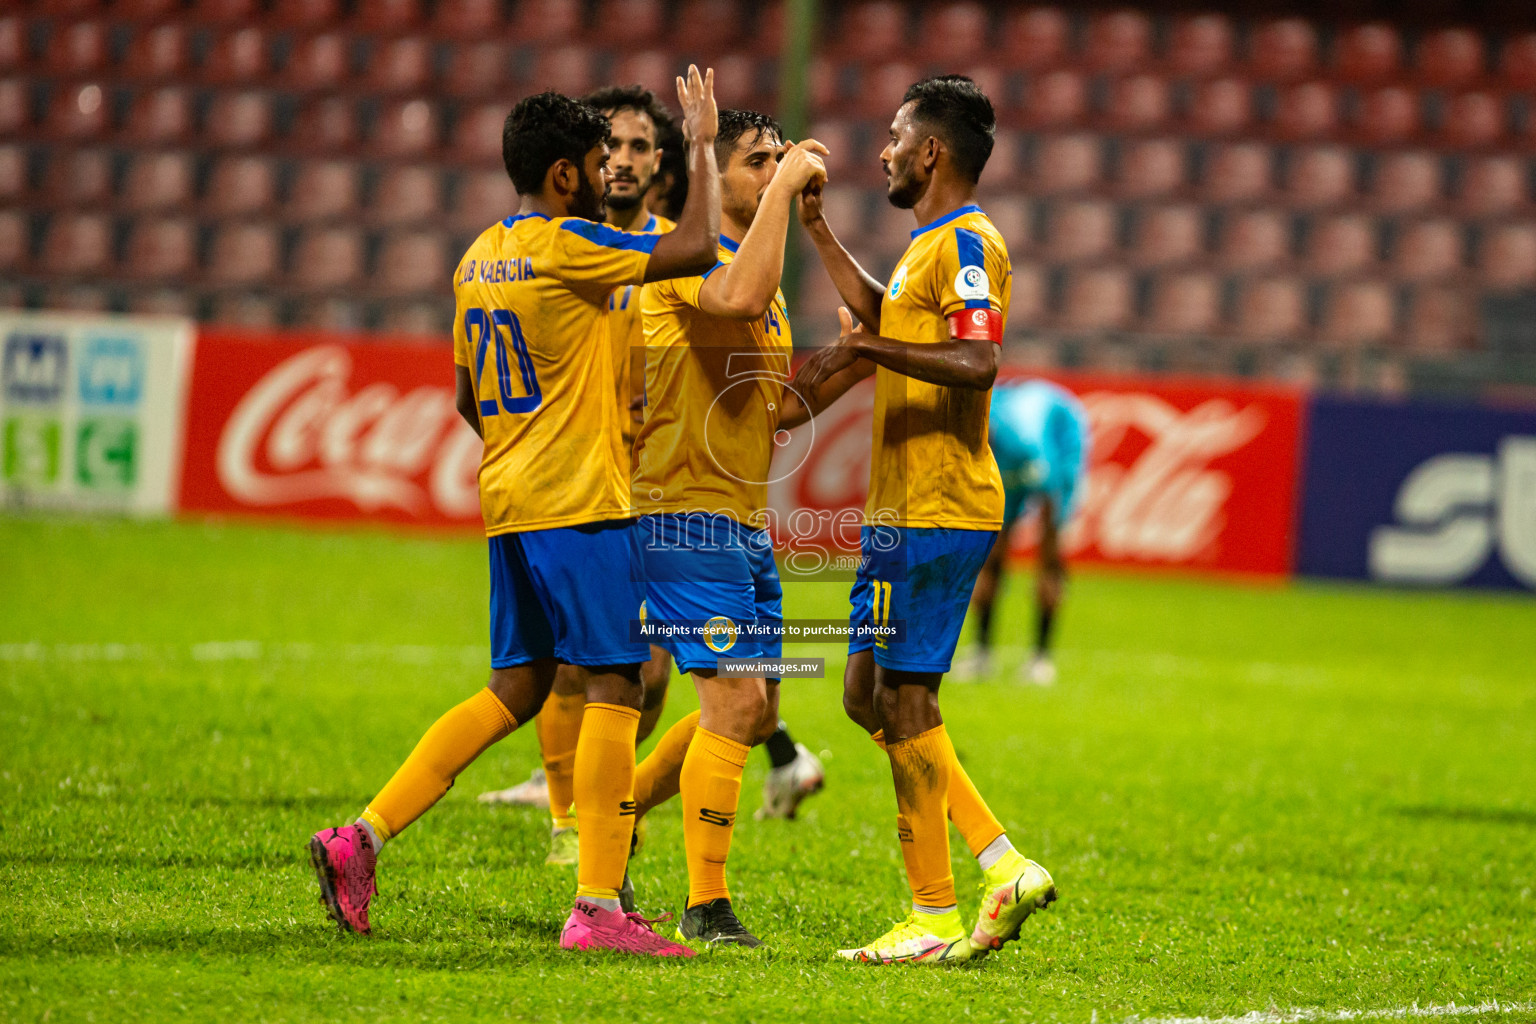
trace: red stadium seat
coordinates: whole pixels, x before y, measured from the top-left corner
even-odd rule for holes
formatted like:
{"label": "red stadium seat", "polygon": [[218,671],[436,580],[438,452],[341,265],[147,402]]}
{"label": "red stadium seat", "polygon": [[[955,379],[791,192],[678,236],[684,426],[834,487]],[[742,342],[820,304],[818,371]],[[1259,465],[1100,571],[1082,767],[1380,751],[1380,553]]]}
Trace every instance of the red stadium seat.
{"label": "red stadium seat", "polygon": [[374,283],[382,292],[393,297],[429,294],[448,294],[451,270],[447,262],[444,239],[427,231],[391,236],[384,244],[380,253]]}
{"label": "red stadium seat", "polygon": [[156,316],[193,317],[197,315],[192,294],[177,288],[134,288],[129,293],[127,300],[127,312],[140,315]]}
{"label": "red stadium seat", "polygon": [[1086,262],[1106,256],[1116,247],[1116,220],[1114,207],[1107,203],[1093,200],[1078,200],[1055,204],[1051,209],[1046,232],[1046,251],[1054,261],[1063,263]]}
{"label": "red stadium seat", "polygon": [[1383,145],[1399,143],[1413,138],[1419,131],[1419,108],[1417,95],[1409,88],[1398,85],[1388,85],[1370,91],[1361,98],[1355,126],[1356,134],[1373,145]]}
{"label": "red stadium seat", "polygon": [[1291,233],[1289,222],[1284,214],[1273,210],[1255,209],[1232,213],[1224,219],[1219,235],[1217,262],[1225,268],[1245,272],[1272,269],[1286,262],[1289,256]]}
{"label": "red stadium seat", "polygon": [[1348,28],[1336,40],[1333,64],[1334,73],[1345,80],[1356,82],[1379,82],[1398,76],[1402,47],[1401,39],[1395,27],[1381,22],[1372,22]]}
{"label": "red stadium seat", "polygon": [[300,303],[297,309],[296,322],[298,326],[324,331],[350,334],[361,332],[365,327],[363,307],[357,302],[339,295],[315,297]]}
{"label": "red stadium seat", "polygon": [[274,298],[264,295],[237,292],[217,295],[212,303],[210,320],[215,323],[248,328],[271,328],[279,325],[280,319],[278,303]]}
{"label": "red stadium seat", "polygon": [[1461,226],[1446,217],[1417,222],[1409,225],[1397,237],[1393,258],[1393,264],[1396,275],[1402,278],[1415,281],[1428,281],[1448,278],[1461,273],[1465,257]]}
{"label": "red stadium seat", "polygon": [[61,213],[51,220],[44,234],[38,268],[45,274],[62,277],[99,275],[109,271],[111,262],[111,224],[106,218],[95,214],[75,213]]}
{"label": "red stadium seat", "polygon": [[437,35],[462,39],[494,37],[502,26],[503,12],[500,0],[440,0],[435,6],[431,29]]}
{"label": "red stadium seat", "polygon": [[1194,261],[1203,254],[1205,227],[1201,209],[1192,205],[1182,205],[1158,206],[1142,210],[1137,218],[1131,257],[1139,266],[1162,267]]}
{"label": "red stadium seat", "polygon": [[[275,0],[268,18],[268,24],[275,29],[286,31],[313,32],[320,31],[334,25],[340,18],[341,10],[339,0]],[[359,6],[368,7],[377,5],[379,0],[367,0]]]}
{"label": "red stadium seat", "polygon": [[338,33],[324,33],[296,39],[281,77],[282,83],[291,88],[306,91],[318,91],[339,88],[351,77],[350,38]]}
{"label": "red stadium seat", "polygon": [[1373,205],[1382,211],[1403,212],[1426,208],[1438,202],[1441,196],[1441,179],[1440,164],[1437,155],[1428,152],[1406,151],[1383,153],[1377,158],[1370,188]]}
{"label": "red stadium seat", "polygon": [[1447,104],[1439,134],[1440,139],[1445,145],[1462,148],[1477,148],[1495,144],[1504,137],[1506,130],[1506,114],[1502,100],[1498,95],[1489,92],[1471,91],[1454,96]]}
{"label": "red stadium seat", "polygon": [[597,83],[594,71],[595,52],[583,46],[572,45],[540,50],[537,54],[530,84],[531,90],[553,89],[564,94],[574,96],[581,95],[591,90]]}
{"label": "red stadium seat", "polygon": [[1272,176],[1270,148],[1258,143],[1242,142],[1223,144],[1212,148],[1207,155],[1202,190],[1208,199],[1223,203],[1256,200],[1270,193]]}
{"label": "red stadium seat", "polygon": [[1377,259],[1377,242],[1373,224],[1366,216],[1355,213],[1347,213],[1315,221],[1307,235],[1304,247],[1305,269],[1314,276],[1335,277],[1357,273],[1373,266]]}
{"label": "red stadium seat", "polygon": [[350,218],[357,214],[359,189],[357,169],[349,163],[336,160],[302,162],[295,176],[282,212],[286,218],[301,221],[311,221]]}
{"label": "red stadium seat", "polygon": [[477,233],[497,221],[515,213],[518,206],[517,194],[504,170],[485,170],[468,172],[461,179],[451,207],[449,224],[452,230]]}
{"label": "red stadium seat", "polygon": [[1457,193],[1457,205],[1463,211],[1476,217],[1503,214],[1523,208],[1529,200],[1528,188],[1529,174],[1524,160],[1516,156],[1503,154],[1468,158],[1463,162]]}
{"label": "red stadium seat", "polygon": [[0,271],[12,274],[18,274],[25,271],[29,262],[30,248],[29,238],[30,230],[26,216],[18,210],[0,209]]}
{"label": "red stadium seat", "polygon": [[0,202],[9,205],[19,203],[29,190],[28,150],[18,145],[0,145]]}
{"label": "red stadium seat", "polygon": [[109,312],[110,298],[105,289],[89,284],[67,284],[50,287],[43,293],[42,308],[58,311],[99,314]]}
{"label": "red stadium seat", "polygon": [[446,69],[443,86],[450,95],[461,98],[477,98],[501,93],[506,89],[510,76],[511,58],[505,46],[497,41],[488,40],[463,44],[455,48],[453,57]]}
{"label": "red stadium seat", "polygon": [[208,24],[224,24],[251,23],[257,19],[259,12],[256,0],[194,0],[190,16],[193,21]]}
{"label": "red stadium seat", "polygon": [[190,275],[196,264],[196,236],[194,224],[190,220],[178,219],[149,219],[137,221],[129,232],[122,269],[124,275],[143,280],[182,280]]}
{"label": "red stadium seat", "polygon": [[1213,75],[1224,71],[1232,62],[1234,33],[1231,21],[1225,15],[1206,13],[1181,17],[1174,21],[1168,45],[1167,64],[1169,70],[1175,75],[1192,77]]}
{"label": "red stadium seat", "polygon": [[377,93],[414,94],[427,91],[433,75],[433,56],[431,44],[424,36],[403,36],[374,41],[364,65],[363,85],[366,90]]}
{"label": "red stadium seat", "polygon": [[1097,70],[1124,72],[1137,68],[1148,62],[1151,53],[1152,23],[1146,15],[1137,10],[1123,9],[1092,16],[1089,21],[1084,50],[1084,57],[1088,65]]}
{"label": "red stadium seat", "polygon": [[1113,129],[1122,132],[1142,132],[1158,128],[1170,116],[1171,98],[1168,83],[1164,80],[1149,74],[1134,74],[1115,80],[1110,86],[1106,120]]}
{"label": "red stadium seat", "polygon": [[580,37],[582,33],[581,0],[520,0],[514,6],[513,20],[507,33],[510,40],[520,44],[566,41]]}
{"label": "red stadium seat", "polygon": [[1034,163],[1033,190],[1042,194],[1052,194],[1088,190],[1100,180],[1103,160],[1103,145],[1098,137],[1085,134],[1057,135],[1040,136]]}
{"label": "red stadium seat", "polygon": [[[744,13],[735,0],[686,0],[679,7],[676,19],[667,41],[670,47],[681,53],[708,53],[731,49],[742,41]],[[717,68],[717,89],[722,82]]]}
{"label": "red stadium seat", "polygon": [[424,222],[437,218],[442,210],[442,185],[437,172],[425,166],[405,166],[387,169],[379,180],[373,199],[369,206],[377,223],[389,226]]}
{"label": "red stadium seat", "polygon": [[1500,290],[1508,290],[1536,287],[1536,225],[1528,223],[1510,223],[1492,226],[1484,233],[1478,252],[1478,275],[1487,287]]}
{"label": "red stadium seat", "polygon": [[1344,347],[1369,346],[1389,342],[1394,334],[1396,305],[1392,289],[1383,282],[1367,280],[1337,284],[1332,288],[1324,305],[1320,333],[1321,339],[1328,344]]}
{"label": "red stadium seat", "polygon": [[451,323],[454,310],[451,302],[439,302],[418,301],[414,302],[391,302],[386,308],[378,328],[385,334],[396,336],[417,336],[434,337],[441,340],[451,337]]}
{"label": "red stadium seat", "polygon": [[[715,90],[718,103],[723,106],[751,109],[768,109],[772,101],[760,92],[758,59],[750,53],[728,53],[713,59],[712,63],[716,73]],[[674,78],[677,69],[675,63],[667,66],[668,76],[665,87],[658,95],[671,106],[676,106]],[[812,106],[817,106],[813,93]]]}
{"label": "red stadium seat", "polygon": [[828,59],[822,56],[815,56],[812,60],[807,76],[807,88],[809,104],[812,110],[818,113],[825,112],[846,115],[847,110],[834,110],[838,105],[838,78],[839,68]]}
{"label": "red stadium seat", "polygon": [[659,41],[664,29],[665,10],[660,0],[598,0],[592,28],[592,41],[600,45],[621,46],[627,48],[642,47]]}
{"label": "red stadium seat", "polygon": [[213,236],[206,273],[212,284],[223,286],[250,286],[262,284],[273,279],[277,272],[280,247],[276,228],[266,223],[235,223],[222,226]]}
{"label": "red stadium seat", "polygon": [[392,158],[411,157],[431,153],[438,143],[439,127],[436,108],[430,101],[420,98],[386,103],[380,108],[373,127],[370,149],[378,155]]}
{"label": "red stadium seat", "polygon": [[1318,207],[1343,203],[1353,196],[1353,166],[1350,151],[1339,147],[1323,146],[1299,150],[1293,153],[1285,193],[1292,203],[1305,207]]}
{"label": "red stadium seat", "polygon": [[271,136],[273,119],[271,98],[263,92],[244,91],[216,94],[210,104],[203,125],[202,138],[216,148],[247,149],[263,146]]}
{"label": "red stadium seat", "polygon": [[1417,46],[1415,60],[1417,75],[1425,83],[1435,86],[1463,86],[1473,84],[1484,75],[1486,59],[1482,36],[1476,31],[1465,28],[1447,28],[1430,32],[1421,38]]}
{"label": "red stadium seat", "polygon": [[1122,149],[1118,167],[1117,186],[1119,193],[1129,198],[1146,198],[1167,195],[1177,191],[1184,186],[1186,175],[1185,145],[1181,140],[1168,138],[1154,138],[1128,141]]}
{"label": "red stadium seat", "polygon": [[61,21],[90,17],[98,13],[101,0],[38,0],[34,5],[34,13]]}
{"label": "red stadium seat", "polygon": [[1306,289],[1300,280],[1285,275],[1246,280],[1239,287],[1234,328],[1238,338],[1253,342],[1281,342],[1298,340],[1306,333]]}
{"label": "red stadium seat", "polygon": [[29,62],[29,51],[26,23],[17,15],[0,16],[0,73],[12,73],[21,69]]}
{"label": "red stadium seat", "polygon": [[915,65],[901,62],[880,65],[867,70],[861,77],[861,88],[858,100],[860,108],[871,117],[883,120],[892,116],[901,105],[906,89],[923,76]]}
{"label": "red stadium seat", "polygon": [[185,26],[175,23],[144,26],[134,34],[128,46],[120,71],[125,77],[145,81],[167,81],[185,77],[190,61],[190,51],[188,33]]}
{"label": "red stadium seat", "polygon": [[1083,76],[1073,71],[1061,69],[1047,72],[1033,79],[1027,84],[1023,111],[1026,122],[1032,126],[1061,126],[1079,123],[1085,119],[1088,105],[1087,83]]}
{"label": "red stadium seat", "polygon": [[1472,347],[1477,326],[1476,299],[1474,294],[1464,287],[1440,285],[1416,288],[1409,304],[1406,326],[1408,347],[1416,352],[1433,355],[1448,353]]}
{"label": "red stadium seat", "polygon": [[1250,37],[1248,66],[1254,76],[1261,79],[1279,81],[1294,81],[1310,75],[1315,71],[1317,62],[1317,32],[1309,22],[1299,18],[1281,18],[1261,24]]}
{"label": "red stadium seat", "polygon": [[296,246],[288,276],[289,285],[298,291],[321,292],[353,287],[361,282],[363,275],[363,240],[360,233],[348,227],[331,227],[310,231],[301,237]]}
{"label": "red stadium seat", "polygon": [[107,63],[108,53],[107,27],[103,22],[83,21],[70,24],[57,25],[49,36],[42,63],[42,72],[52,77],[69,78],[93,76],[102,70]]}
{"label": "red stadium seat", "polygon": [[111,6],[110,15],[113,21],[125,21],[152,22],[172,17],[179,13],[182,6],[182,0],[117,0]]}
{"label": "red stadium seat", "polygon": [[1047,311],[1048,289],[1045,270],[1039,265],[1028,261],[1012,263],[1013,272],[1009,316],[1009,325],[1023,328],[1027,330],[1037,326],[1044,320]]}
{"label": "red stadium seat", "polygon": [[1504,88],[1517,91],[1536,89],[1536,32],[1528,32],[1509,37],[1502,45],[1499,62],[1499,80]]}
{"label": "red stadium seat", "polygon": [[1194,85],[1189,110],[1188,125],[1193,132],[1203,135],[1225,136],[1241,133],[1251,122],[1253,117],[1251,89],[1248,82],[1239,78],[1224,77],[1199,82]]}
{"label": "red stadium seat", "polygon": [[32,121],[30,90],[24,80],[18,78],[0,79],[0,138],[16,135],[31,127]]}
{"label": "red stadium seat", "polygon": [[[665,104],[676,106],[675,80],[677,76],[678,66],[675,56],[667,52],[656,50],[642,50],[624,53],[615,63],[610,77],[613,81],[628,84],[639,84],[651,90]],[[721,71],[717,67],[716,82],[717,96],[721,91]]]}
{"label": "red stadium seat", "polygon": [[1114,330],[1127,326],[1133,315],[1133,286],[1130,274],[1124,269],[1114,266],[1099,266],[1077,269],[1067,274],[1060,325],[1067,330],[1092,331]]}
{"label": "red stadium seat", "polygon": [[976,63],[992,50],[990,18],[986,7],[970,0],[954,0],[937,5],[923,5],[918,37],[922,45],[921,52],[925,60],[947,65],[964,66]]}
{"label": "red stadium seat", "polygon": [[105,92],[101,85],[94,83],[84,83],[61,88],[54,95],[49,107],[44,124],[44,133],[56,138],[68,140],[83,140],[95,138],[105,134],[108,128],[108,109]]}
{"label": "red stadium seat", "polygon": [[202,64],[201,73],[204,81],[218,85],[248,85],[262,81],[269,74],[268,44],[266,34],[260,29],[248,26],[232,31],[217,38]]}
{"label": "red stadium seat", "polygon": [[1001,30],[1001,57],[1011,66],[1031,70],[1046,69],[1066,59],[1072,27],[1067,16],[1059,7],[1036,7],[1009,12],[1004,15]]}
{"label": "red stadium seat", "polygon": [[907,47],[907,12],[905,7],[894,0],[863,0],[846,8],[831,38],[839,54],[858,60],[886,60],[903,53]]}
{"label": "red stadium seat", "polygon": [[1220,283],[1215,276],[1207,272],[1190,270],[1157,279],[1152,291],[1147,328],[1156,333],[1179,335],[1195,335],[1212,333],[1218,328],[1220,317]]}
{"label": "red stadium seat", "polygon": [[1288,141],[1305,141],[1323,138],[1333,134],[1338,121],[1338,95],[1331,85],[1318,81],[1308,81],[1280,90],[1273,128],[1277,136]]}
{"label": "red stadium seat", "polygon": [[768,2],[757,7],[755,19],[750,19],[751,27],[748,33],[747,45],[757,53],[777,55],[782,52],[786,19],[785,3],[781,0],[768,0]]}
{"label": "red stadium seat", "polygon": [[272,162],[261,156],[221,157],[213,166],[204,191],[202,207],[204,213],[220,219],[264,214],[275,205],[276,175]]}
{"label": "red stadium seat", "polygon": [[327,96],[313,99],[300,108],[291,137],[292,144],[301,149],[315,153],[334,154],[350,149],[357,142],[357,125],[355,111],[351,102],[341,97]]}
{"label": "red stadium seat", "polygon": [[502,132],[509,109],[502,103],[488,103],[476,106],[465,112],[461,112],[455,123],[453,131],[452,150],[454,158],[462,162],[478,164],[486,163],[500,165],[502,161]]}
{"label": "red stadium seat", "polygon": [[173,209],[189,203],[193,192],[194,170],[191,155],[183,151],[164,151],[139,154],[129,164],[121,191],[121,204],[125,209],[137,212]]}
{"label": "red stadium seat", "polygon": [[364,35],[385,35],[415,31],[423,21],[421,0],[368,0],[368,3],[359,4],[349,24],[353,32]]}
{"label": "red stadium seat", "polygon": [[821,120],[810,125],[810,137],[819,141],[828,148],[829,153],[825,160],[831,180],[841,182],[849,175],[859,176],[860,172],[871,167],[878,169],[878,152],[873,146],[861,147],[858,142],[858,135],[851,125],[843,121]]}
{"label": "red stadium seat", "polygon": [[106,151],[90,149],[59,152],[51,158],[42,179],[42,191],[46,205],[60,209],[76,209],[106,204],[112,199],[112,162]]}
{"label": "red stadium seat", "polygon": [[1003,237],[1011,252],[1022,252],[1031,244],[1033,212],[1030,200],[1019,195],[1010,193],[986,195],[980,202],[989,219]]}

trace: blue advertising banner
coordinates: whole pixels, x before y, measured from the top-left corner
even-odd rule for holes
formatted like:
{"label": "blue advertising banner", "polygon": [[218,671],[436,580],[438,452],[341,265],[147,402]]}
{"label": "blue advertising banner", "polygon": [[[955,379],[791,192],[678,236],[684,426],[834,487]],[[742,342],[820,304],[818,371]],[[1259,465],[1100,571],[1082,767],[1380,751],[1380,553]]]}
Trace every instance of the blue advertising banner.
{"label": "blue advertising banner", "polygon": [[1515,587],[1536,590],[1536,413],[1418,404],[1388,404],[1320,397],[1311,401],[1306,441],[1297,570],[1306,575],[1365,579],[1397,585]]}

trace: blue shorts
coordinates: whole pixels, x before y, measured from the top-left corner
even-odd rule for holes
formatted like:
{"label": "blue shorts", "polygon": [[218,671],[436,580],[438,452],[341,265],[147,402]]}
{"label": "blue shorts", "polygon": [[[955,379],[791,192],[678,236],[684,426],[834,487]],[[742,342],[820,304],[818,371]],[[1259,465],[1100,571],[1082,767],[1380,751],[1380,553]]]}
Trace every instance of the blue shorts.
{"label": "blue shorts", "polygon": [[649,645],[631,640],[631,621],[638,619],[644,595],[635,567],[634,520],[617,520],[489,537],[491,649],[493,668],[505,668],[552,656],[572,665],[599,666],[643,663],[649,659]]}
{"label": "blue shorts", "polygon": [[783,619],[782,589],[773,555],[772,540],[766,530],[753,530],[724,515],[667,513],[642,516],[635,529],[643,568],[646,620],[680,624],[708,624],[705,632],[655,641],[671,653],[681,671],[714,670],[720,657],[780,659],[783,641],[777,631]]}
{"label": "blue shorts", "polygon": [[[917,672],[948,672],[955,652],[976,579],[998,536],[998,531],[864,526],[861,531],[861,562],[850,596],[850,654],[873,648],[876,663],[887,668]],[[882,639],[858,636],[860,628],[900,624],[900,638]]]}

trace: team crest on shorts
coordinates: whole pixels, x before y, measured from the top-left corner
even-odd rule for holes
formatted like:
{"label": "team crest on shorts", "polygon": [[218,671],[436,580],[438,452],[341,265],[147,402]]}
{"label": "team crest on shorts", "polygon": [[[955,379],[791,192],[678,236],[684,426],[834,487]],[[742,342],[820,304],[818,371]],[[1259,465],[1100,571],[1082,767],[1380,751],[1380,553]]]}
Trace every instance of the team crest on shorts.
{"label": "team crest on shorts", "polygon": [[706,621],[703,631],[703,638],[706,645],[717,654],[727,653],[737,641],[738,628],[732,620],[724,616],[716,616]]}
{"label": "team crest on shorts", "polygon": [[903,264],[897,270],[893,276],[888,289],[888,298],[894,301],[899,298],[902,293],[907,277],[907,267]]}

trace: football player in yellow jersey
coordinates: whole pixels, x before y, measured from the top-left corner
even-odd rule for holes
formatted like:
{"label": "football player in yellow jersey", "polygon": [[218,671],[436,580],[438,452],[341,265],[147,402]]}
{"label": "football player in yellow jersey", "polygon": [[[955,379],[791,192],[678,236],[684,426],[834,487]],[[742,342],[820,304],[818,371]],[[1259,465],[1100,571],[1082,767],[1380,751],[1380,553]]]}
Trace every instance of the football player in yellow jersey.
{"label": "football player in yellow jersey", "polygon": [[[650,652],[630,634],[644,595],[634,561],[633,512],[614,393],[606,300],[615,287],[700,273],[714,263],[719,234],[719,182],[713,150],[717,124],[712,73],[691,68],[677,88],[690,135],[691,196],[675,231],[662,236],[621,232],[599,222],[609,183],[608,120],[592,107],[550,91],[524,99],[509,114],[503,133],[503,159],[521,199],[520,211],[482,232],[454,272],[457,407],[486,443],[478,479],[490,553],[492,671],[487,687],[440,718],[354,824],[317,833],[309,844],[325,907],[342,929],[367,932],[377,850],[434,804],[480,753],[536,714],[550,691],[558,662],[580,666],[587,702],[575,760],[574,794],[583,814],[576,899],[559,941],[567,949],[603,948],[654,956],[688,956],[692,950],[663,938],[638,916],[621,911],[618,898],[632,833],[634,744],[642,694],[639,669]],[[593,565],[624,567],[594,574]]]}
{"label": "football player in yellow jersey", "polygon": [[767,526],[767,479],[784,402],[793,342],[780,285],[788,226],[796,196],[825,180],[824,147],[814,141],[786,147],[776,121],[755,111],[721,110],[716,146],[721,171],[722,227],[718,263],[700,276],[661,282],[644,289],[646,416],[634,448],[633,488],[646,586],[647,623],[689,631],[662,639],[682,671],[692,673],[701,708],[670,729],[634,776],[637,814],[680,791],[690,889],[677,937],[698,946],[761,946],[733,912],[724,873],[748,750],[775,731],[779,680],[721,667],[721,658],[778,659],[779,637],[759,635],[758,628],[775,629],[782,620],[782,594]]}
{"label": "football player in yellow jersey", "polygon": [[[1055,899],[1055,886],[1046,871],[1017,852],[957,760],[941,717],[938,696],[942,675],[949,670],[973,586],[997,536],[1004,510],[1004,488],[988,442],[988,404],[1009,304],[1011,269],[1004,241],[975,201],[975,190],[993,145],[995,119],[991,103],[968,77],[944,76],[918,82],[906,92],[882,155],[892,205],[913,210],[918,227],[888,286],[880,287],[840,245],[813,198],[802,205],[801,216],[840,294],[862,326],[857,331],[845,310],[840,341],[810,356],[795,379],[796,388],[812,396],[838,374],[877,366],[870,488],[861,540],[861,563],[851,595],[851,635],[844,693],[845,710],[888,752],[897,796],[899,839],[914,899],[912,915],[866,946],[840,951],[846,958],[876,962],[942,963],[985,953],[1016,937],[1026,917]],[[981,911],[969,936],[960,919],[950,864],[946,816],[954,820],[983,871]]]}

